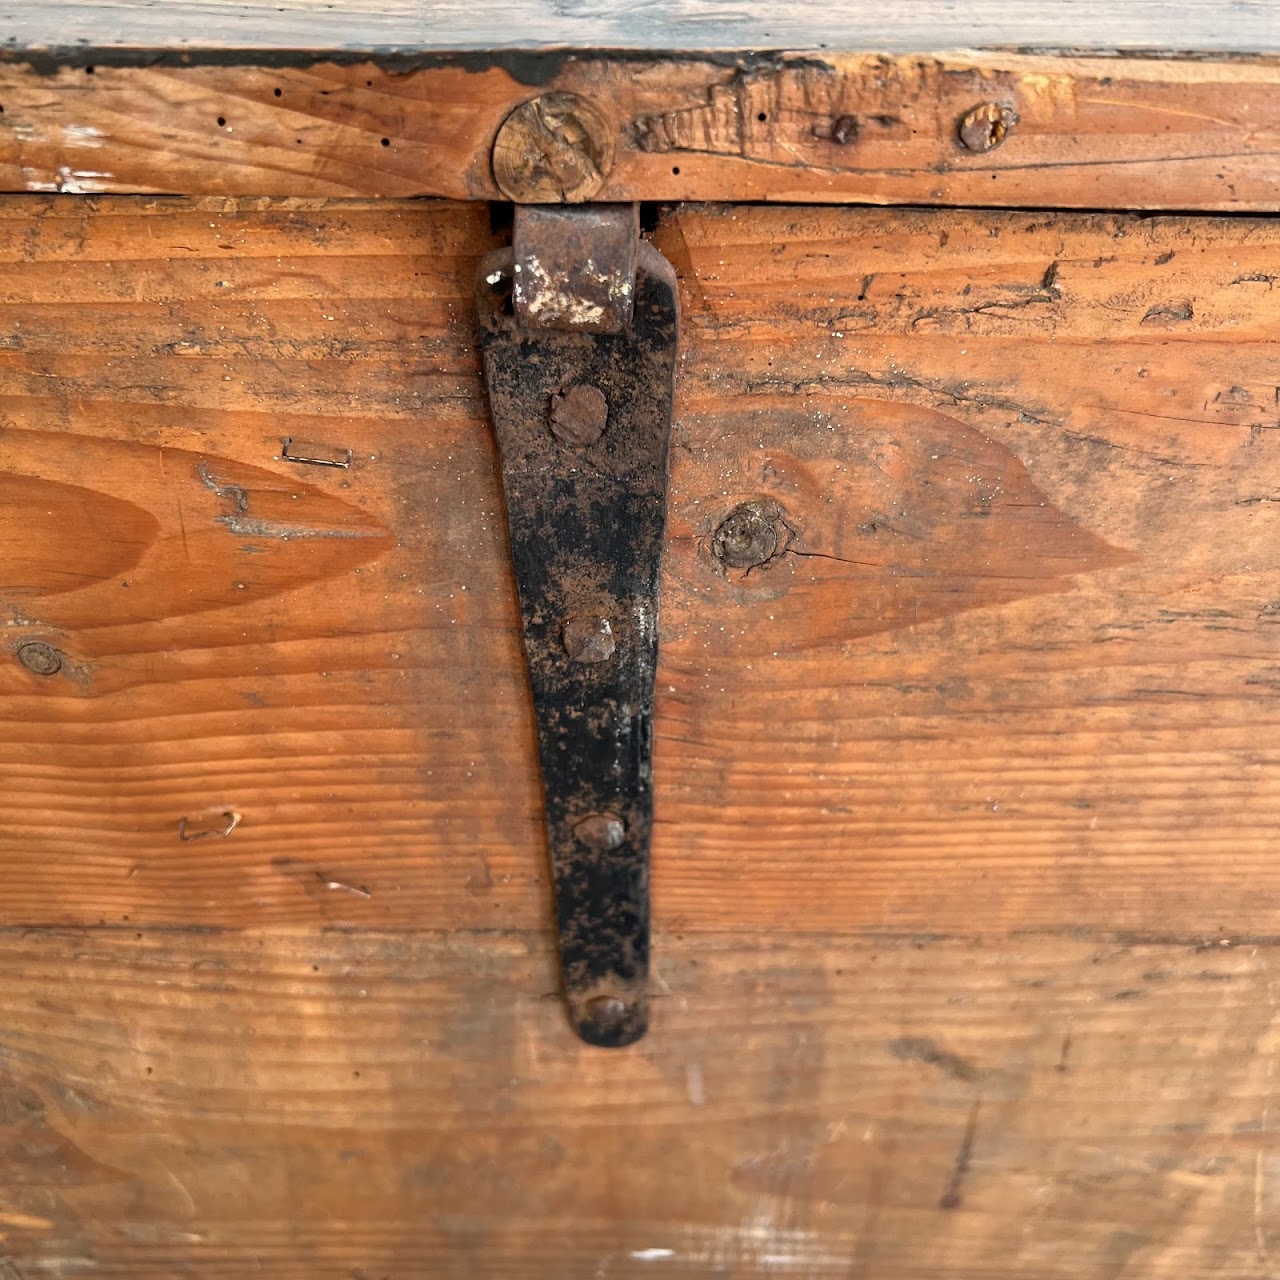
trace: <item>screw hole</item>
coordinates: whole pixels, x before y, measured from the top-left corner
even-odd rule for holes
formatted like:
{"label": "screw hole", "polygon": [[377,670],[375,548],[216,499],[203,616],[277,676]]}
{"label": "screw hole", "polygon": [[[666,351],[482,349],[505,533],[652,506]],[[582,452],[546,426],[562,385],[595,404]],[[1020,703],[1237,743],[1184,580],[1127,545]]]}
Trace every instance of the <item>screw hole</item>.
{"label": "screw hole", "polygon": [[671,171],[673,176],[674,175],[678,176],[682,170],[677,166],[673,166]]}
{"label": "screw hole", "polygon": [[217,125],[220,127],[225,127],[227,122],[225,117],[219,116],[217,119]]}
{"label": "screw hole", "polygon": [[381,140],[381,145],[384,147],[390,147],[390,139],[384,136]]}
{"label": "screw hole", "polygon": [[281,88],[276,87],[273,92],[275,97],[280,98],[283,92]]}
{"label": "screw hole", "polygon": [[757,120],[762,123],[766,122],[768,118],[767,112],[760,112],[757,116]]}
{"label": "screw hole", "polygon": [[85,67],[85,75],[95,75],[95,66],[91,64]]}

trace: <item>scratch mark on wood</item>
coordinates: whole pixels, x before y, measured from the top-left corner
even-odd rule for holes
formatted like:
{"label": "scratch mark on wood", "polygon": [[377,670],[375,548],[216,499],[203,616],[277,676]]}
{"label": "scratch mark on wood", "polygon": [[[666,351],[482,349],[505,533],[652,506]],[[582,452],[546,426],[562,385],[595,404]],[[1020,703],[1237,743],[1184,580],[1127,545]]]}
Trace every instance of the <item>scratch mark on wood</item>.
{"label": "scratch mark on wood", "polygon": [[962,1187],[964,1179],[971,1165],[971,1161],[981,1103],[981,1099],[974,1099],[956,1158],[951,1179],[939,1202],[940,1209],[950,1210],[958,1208],[963,1204]]}
{"label": "scratch mark on wood", "polygon": [[1072,1042],[1072,1036],[1069,1031],[1064,1035],[1061,1047],[1059,1060],[1056,1066],[1056,1070],[1061,1073],[1066,1073],[1069,1069],[1068,1060]]}

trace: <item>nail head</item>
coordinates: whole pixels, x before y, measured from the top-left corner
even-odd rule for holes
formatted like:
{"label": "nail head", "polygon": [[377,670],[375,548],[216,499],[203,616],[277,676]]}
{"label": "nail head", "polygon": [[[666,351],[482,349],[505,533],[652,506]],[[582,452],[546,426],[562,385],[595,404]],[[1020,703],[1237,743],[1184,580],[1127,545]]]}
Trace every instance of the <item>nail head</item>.
{"label": "nail head", "polygon": [[580,447],[590,446],[598,441],[604,432],[608,416],[608,405],[606,397],[597,387],[589,384],[576,384],[551,397],[550,424],[553,435],[563,443]]}
{"label": "nail head", "polygon": [[564,646],[568,656],[578,663],[591,664],[607,661],[616,650],[616,641],[609,619],[601,616],[581,616],[570,618],[565,622],[562,633]]}
{"label": "nail head", "polygon": [[621,846],[626,837],[625,826],[616,816],[609,814],[592,814],[579,821],[574,827],[574,835],[584,846],[600,852],[609,852]]}
{"label": "nail head", "polygon": [[617,1031],[627,1017],[628,1007],[625,1001],[616,995],[599,995],[586,1002],[585,1011],[587,1016],[597,1029],[603,1032]]}

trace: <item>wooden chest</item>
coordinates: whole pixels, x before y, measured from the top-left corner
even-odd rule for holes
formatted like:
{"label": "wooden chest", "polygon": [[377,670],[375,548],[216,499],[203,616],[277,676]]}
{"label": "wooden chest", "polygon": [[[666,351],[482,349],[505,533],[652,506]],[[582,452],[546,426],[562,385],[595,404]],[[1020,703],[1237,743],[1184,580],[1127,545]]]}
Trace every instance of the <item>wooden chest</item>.
{"label": "wooden chest", "polygon": [[[0,1279],[362,1280],[827,1277],[855,1280],[1266,1280],[1280,1272],[1276,944],[1280,929],[1280,524],[1280,14],[1274,4],[1008,5],[722,9],[696,0],[592,13],[531,0],[475,16],[447,4],[79,3],[10,6],[0,76],[0,1030]],[[542,776],[473,282],[482,258],[509,242],[514,202],[639,203],[643,239],[675,268],[680,302],[652,725],[650,1030],[629,1048],[602,1050],[574,1037],[561,1000]],[[767,550],[735,561],[723,531],[744,510],[767,525]]]}

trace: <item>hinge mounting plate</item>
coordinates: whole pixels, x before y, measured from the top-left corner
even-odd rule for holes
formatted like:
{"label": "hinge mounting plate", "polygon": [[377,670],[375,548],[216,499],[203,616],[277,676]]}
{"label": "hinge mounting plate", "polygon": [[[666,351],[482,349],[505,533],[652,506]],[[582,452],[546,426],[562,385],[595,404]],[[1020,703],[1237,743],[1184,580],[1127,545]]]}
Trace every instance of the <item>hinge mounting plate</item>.
{"label": "hinge mounting plate", "polygon": [[551,866],[554,878],[563,984],[571,1022],[582,1040],[617,1048],[643,1036],[648,1021],[649,853],[652,822],[652,715],[657,649],[658,585],[667,503],[667,469],[678,324],[678,290],[672,265],[639,236],[636,206],[517,208],[513,248],[488,255],[481,264],[476,292],[485,374],[501,469],[541,761]]}

